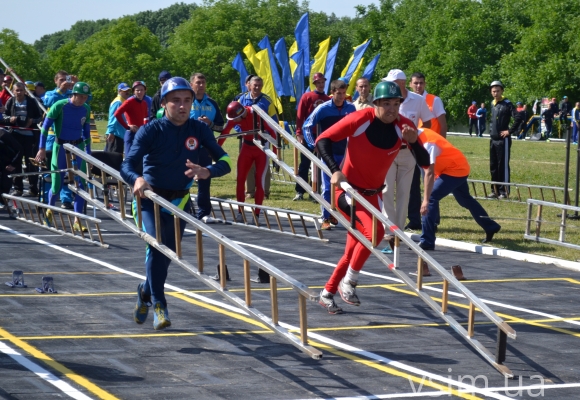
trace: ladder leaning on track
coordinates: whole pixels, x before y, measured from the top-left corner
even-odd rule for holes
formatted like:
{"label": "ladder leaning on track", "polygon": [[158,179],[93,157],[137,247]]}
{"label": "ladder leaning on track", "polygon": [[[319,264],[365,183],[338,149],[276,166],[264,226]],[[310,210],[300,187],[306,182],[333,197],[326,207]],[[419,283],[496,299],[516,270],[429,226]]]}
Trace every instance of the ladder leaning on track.
{"label": "ladder leaning on track", "polygon": [[[175,252],[163,245],[159,228],[155,237],[148,234],[134,224],[126,219],[123,195],[127,183],[122,180],[119,172],[70,144],[65,144],[64,147],[67,152],[67,159],[83,159],[87,165],[87,171],[91,171],[91,166],[101,169],[100,182],[80,170],[70,170],[76,175],[103,190],[103,202],[93,198],[90,193],[80,189],[76,180],[74,185],[69,185],[72,191],[125,227],[189,272],[206,285],[221,295],[227,300],[245,311],[253,319],[265,325],[282,338],[316,360],[322,357],[322,352],[308,344],[306,300],[318,301],[318,294],[306,286],[255,255],[151,191],[145,191],[145,196],[154,203],[155,223],[157,228],[161,222],[160,217],[161,207],[170,211],[174,214],[176,248]],[[285,284],[298,293],[298,306],[300,326],[300,339],[279,324],[278,311],[278,282]],[[252,306],[250,278],[250,263],[267,272],[270,276],[271,318]],[[243,258],[245,299],[241,299],[227,289],[226,280],[225,254],[226,248]],[[219,251],[220,283],[215,281],[204,273],[203,250],[203,234],[217,242]],[[194,227],[196,232],[197,268],[183,258],[181,240],[178,227],[181,219]],[[120,213],[110,210],[107,183],[108,176],[116,178],[121,201]],[[140,197],[136,197],[138,220],[141,221],[141,210]]]}
{"label": "ladder leaning on track", "polygon": [[[513,374],[509,368],[503,365],[506,355],[507,337],[516,338],[516,331],[505,322],[434,259],[409,238],[395,225],[347,183],[342,183],[341,187],[352,197],[352,209],[355,204],[368,210],[373,216],[373,234],[372,241],[368,240],[347,221],[334,207],[334,190],[331,189],[331,205],[321,195],[313,191],[309,184],[297,175],[297,155],[298,151],[311,160],[314,166],[318,167],[322,172],[331,175],[327,166],[277,124],[261,109],[253,104],[255,127],[266,123],[295,148],[294,169],[279,159],[276,154],[258,140],[254,139],[254,144],[264,151],[272,160],[289,174],[314,198],[324,207],[358,240],[391,271],[400,279],[439,316],[443,319],[474,348],[487,361],[506,377],[513,378]],[[484,345],[474,338],[476,309],[478,310],[497,326],[497,344],[495,357]],[[469,313],[467,330],[448,313],[448,294],[449,284],[456,288],[469,302]],[[423,260],[443,278],[443,293],[440,305],[422,290],[422,266]],[[404,272],[399,268],[401,259],[400,252],[401,241],[410,248],[418,257],[417,263],[418,267],[417,279],[416,283]],[[380,243],[382,239],[377,237],[376,225],[380,223],[384,224],[395,236],[395,246],[393,262],[376,248]]]}
{"label": "ladder leaning on track", "polygon": [[[20,205],[20,209],[16,209],[17,214],[16,219],[35,225],[56,233],[92,244],[107,248],[110,246],[104,243],[99,225],[102,221],[96,218],[90,217],[83,214],[48,205],[44,203],[21,197],[3,194],[4,198],[11,201],[16,205]],[[86,223],[88,239],[82,229],[77,235],[73,227],[73,218],[78,218]],[[50,227],[42,223],[48,210],[53,211],[53,217],[54,226]],[[99,240],[94,240],[90,223],[94,224]],[[65,221],[68,222],[69,233]],[[38,220],[38,222],[35,217],[35,213]],[[57,215],[60,225],[57,221]]]}

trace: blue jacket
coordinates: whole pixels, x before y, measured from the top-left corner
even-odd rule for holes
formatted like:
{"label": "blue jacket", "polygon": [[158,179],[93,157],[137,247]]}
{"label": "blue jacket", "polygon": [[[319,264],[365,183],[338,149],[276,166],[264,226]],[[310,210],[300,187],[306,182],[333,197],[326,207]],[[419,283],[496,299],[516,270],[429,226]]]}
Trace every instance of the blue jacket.
{"label": "blue jacket", "polygon": [[221,132],[224,124],[224,120],[218,105],[215,100],[214,100],[205,94],[201,102],[194,97],[190,114],[190,118],[197,119],[202,116],[206,116],[208,118],[212,121],[212,125],[209,127],[214,131]]}
{"label": "blue jacket", "polygon": [[[114,114],[123,102],[125,100],[118,95],[111,103],[109,109],[109,117],[107,126],[106,135],[110,134],[114,134],[114,136],[124,139],[125,131],[124,127],[119,123]],[[125,118],[123,115],[123,119]]]}
{"label": "blue jacket", "polygon": [[[316,138],[311,131],[313,126],[320,125],[320,134],[350,113],[356,112],[355,106],[351,103],[345,100],[341,108],[337,107],[332,98],[331,100],[324,102],[315,109],[306,120],[303,126],[304,137],[310,148],[314,148]],[[346,150],[347,140],[346,139],[332,143],[333,149],[333,153],[336,155],[344,155]]]}
{"label": "blue jacket", "polygon": [[272,100],[269,96],[262,93],[256,98],[252,98],[250,92],[244,92],[237,101],[239,101],[242,105],[247,106],[251,106],[255,104],[259,106],[263,110],[276,122],[278,122],[277,110]]}
{"label": "blue jacket", "polygon": [[476,116],[480,119],[483,119],[485,123],[487,113],[487,109],[483,108],[479,108],[476,112]]}
{"label": "blue jacket", "polygon": [[55,103],[60,100],[66,99],[70,97],[72,95],[72,91],[70,90],[64,93],[61,92],[59,88],[49,91],[45,92],[44,98],[43,102],[44,102],[45,107],[49,108]]}
{"label": "blue jacket", "polygon": [[216,164],[204,166],[210,171],[210,177],[213,178],[225,175],[231,171],[231,160],[225,151],[218,145],[213,133],[206,124],[192,119],[180,126],[176,126],[165,117],[155,120],[141,127],[136,134],[133,144],[121,167],[121,175],[124,180],[133,186],[137,178],[142,176],[152,187],[169,190],[185,190],[192,186],[193,180],[185,175],[187,168],[185,164],[188,159],[195,164],[199,164],[199,152],[200,146],[206,148]]}

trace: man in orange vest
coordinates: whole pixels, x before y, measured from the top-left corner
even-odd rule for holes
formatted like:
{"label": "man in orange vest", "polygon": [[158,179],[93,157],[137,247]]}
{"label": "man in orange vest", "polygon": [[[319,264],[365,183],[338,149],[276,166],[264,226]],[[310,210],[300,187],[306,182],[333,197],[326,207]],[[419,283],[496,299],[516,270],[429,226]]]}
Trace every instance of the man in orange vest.
{"label": "man in orange vest", "polygon": [[[442,100],[438,96],[428,93],[425,89],[425,75],[419,72],[412,73],[410,86],[413,92],[423,97],[434,117],[431,121],[430,129],[438,133],[446,139],[447,132],[446,112]],[[421,184],[422,172],[416,164],[411,185],[408,208],[409,227],[420,227],[421,223],[421,216],[420,212],[421,204]],[[423,127],[423,121],[419,121],[419,127]]]}
{"label": "man in orange vest", "polygon": [[476,222],[485,230],[486,237],[481,243],[487,243],[492,241],[494,234],[500,231],[501,227],[498,223],[491,219],[481,205],[470,195],[467,180],[470,170],[469,164],[462,152],[439,134],[429,129],[422,129],[418,135],[430,156],[430,166],[425,169],[425,186],[423,202],[421,206],[422,224],[422,232],[419,246],[425,250],[435,250],[435,231],[436,223],[439,219],[439,202],[451,193],[459,204],[469,210]]}

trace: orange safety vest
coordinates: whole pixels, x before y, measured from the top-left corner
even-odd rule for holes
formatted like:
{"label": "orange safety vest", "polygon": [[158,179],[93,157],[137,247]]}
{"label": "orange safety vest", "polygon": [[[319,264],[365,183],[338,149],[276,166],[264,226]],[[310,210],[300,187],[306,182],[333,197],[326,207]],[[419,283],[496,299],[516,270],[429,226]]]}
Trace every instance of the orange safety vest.
{"label": "orange safety vest", "polygon": [[430,129],[423,128],[423,130],[420,136],[422,143],[434,143],[441,151],[441,152],[436,159],[434,168],[435,176],[439,176],[443,174],[455,177],[464,177],[469,175],[470,171],[470,167],[466,158],[462,152],[451,144],[448,140],[444,138],[439,134]]}
{"label": "orange safety vest", "polygon": [[[441,132],[441,128],[437,117],[434,117],[431,121],[431,127],[430,129],[440,134]],[[435,95],[428,93],[426,97],[426,102],[431,112],[433,112],[433,107],[434,101],[436,97]],[[422,127],[423,123],[424,122],[420,121],[419,127]]]}

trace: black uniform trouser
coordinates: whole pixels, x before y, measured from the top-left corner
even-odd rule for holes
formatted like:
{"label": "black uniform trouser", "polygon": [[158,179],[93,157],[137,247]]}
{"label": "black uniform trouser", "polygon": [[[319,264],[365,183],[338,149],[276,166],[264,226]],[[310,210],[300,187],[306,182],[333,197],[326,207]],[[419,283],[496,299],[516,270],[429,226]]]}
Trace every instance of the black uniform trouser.
{"label": "black uniform trouser", "polygon": [[[33,166],[28,158],[37,156],[35,150],[37,146],[34,136],[26,136],[13,131],[12,135],[21,146],[23,150],[23,155],[25,159],[26,172],[34,172],[38,170],[38,168]],[[28,178],[30,190],[33,192],[38,192],[38,175],[30,175]],[[16,190],[23,191],[23,177],[15,177],[13,180],[13,185]],[[14,174],[18,174],[23,172],[21,160],[18,160],[15,167]]]}
{"label": "black uniform trouser", "polygon": [[[305,154],[300,153],[300,163],[298,169],[298,174],[305,182],[309,183],[309,171],[311,164],[311,162],[309,158],[304,155]],[[295,186],[295,190],[297,194],[298,193],[302,194],[306,193],[304,188],[297,183]]]}
{"label": "black uniform trouser", "polygon": [[[490,139],[490,166],[491,180],[498,182],[510,182],[510,171],[509,162],[511,150],[512,139],[509,137],[498,140]],[[509,193],[509,186],[501,185],[493,185],[494,193],[505,194]],[[507,154],[507,164],[506,161],[506,152]]]}
{"label": "black uniform trouser", "polygon": [[410,192],[408,207],[408,213],[409,225],[413,227],[421,226],[422,220],[420,212],[422,202],[421,189],[421,178],[422,176],[421,171],[418,165],[415,165],[415,168],[411,185]]}
{"label": "black uniform trouser", "polygon": [[470,118],[469,121],[469,133],[471,137],[473,130],[475,133],[477,137],[479,131],[478,126],[478,119],[474,119]]}
{"label": "black uniform trouser", "polygon": [[106,141],[105,150],[105,152],[110,152],[123,154],[124,152],[124,143],[125,145],[124,139],[113,135],[114,139],[113,142]]}

